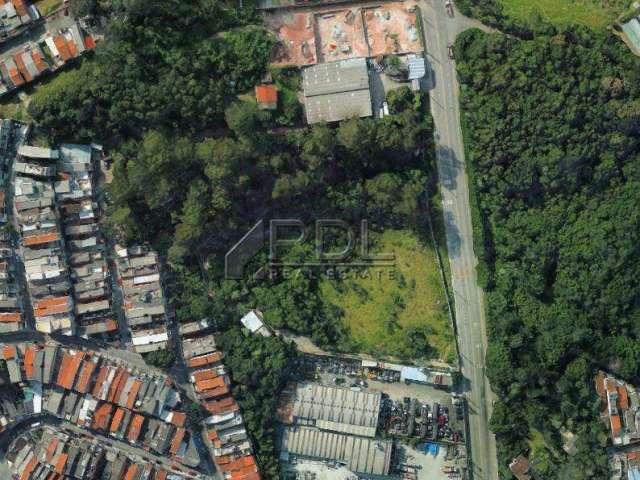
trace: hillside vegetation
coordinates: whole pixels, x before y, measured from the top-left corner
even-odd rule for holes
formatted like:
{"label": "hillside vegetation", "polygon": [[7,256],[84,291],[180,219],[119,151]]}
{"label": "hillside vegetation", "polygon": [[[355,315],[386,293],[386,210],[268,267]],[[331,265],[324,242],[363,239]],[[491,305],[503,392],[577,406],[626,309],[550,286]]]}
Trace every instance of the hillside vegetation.
{"label": "hillside vegetation", "polygon": [[[637,301],[640,285],[640,62],[610,36],[570,28],[529,41],[471,31],[460,36],[456,45],[472,189],[479,205],[475,225],[475,247],[481,259],[481,276],[487,290],[486,303],[490,339],[487,356],[489,378],[499,398],[490,424],[497,437],[502,475],[511,479],[507,466],[511,458],[532,448],[531,460],[542,479],[607,479],[606,434],[599,420],[599,404],[592,379],[596,368],[607,368],[636,383],[640,381],[640,306]],[[562,449],[561,426],[578,435],[576,454],[567,456]]]}

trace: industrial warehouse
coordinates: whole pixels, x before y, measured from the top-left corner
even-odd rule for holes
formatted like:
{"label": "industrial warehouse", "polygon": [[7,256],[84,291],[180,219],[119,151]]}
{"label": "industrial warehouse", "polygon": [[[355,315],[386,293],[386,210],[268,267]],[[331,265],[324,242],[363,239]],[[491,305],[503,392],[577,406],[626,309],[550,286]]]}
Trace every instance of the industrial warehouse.
{"label": "industrial warehouse", "polygon": [[366,392],[345,388],[303,383],[297,385],[283,419],[289,425],[284,428],[281,449],[281,459],[289,461],[293,455],[314,459],[322,459],[345,466],[355,473],[388,476],[390,469],[393,444],[388,440],[375,439],[380,413],[382,395],[378,392]]}

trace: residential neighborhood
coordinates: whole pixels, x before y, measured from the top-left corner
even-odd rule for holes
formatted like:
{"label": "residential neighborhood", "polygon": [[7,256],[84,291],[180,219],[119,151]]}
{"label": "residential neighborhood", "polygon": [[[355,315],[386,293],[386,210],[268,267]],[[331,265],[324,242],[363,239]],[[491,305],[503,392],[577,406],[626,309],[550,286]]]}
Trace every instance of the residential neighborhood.
{"label": "residential neighborhood", "polygon": [[0,480],[640,480],[640,269],[640,2],[631,0],[391,0],[350,2],[339,0],[0,0]]}

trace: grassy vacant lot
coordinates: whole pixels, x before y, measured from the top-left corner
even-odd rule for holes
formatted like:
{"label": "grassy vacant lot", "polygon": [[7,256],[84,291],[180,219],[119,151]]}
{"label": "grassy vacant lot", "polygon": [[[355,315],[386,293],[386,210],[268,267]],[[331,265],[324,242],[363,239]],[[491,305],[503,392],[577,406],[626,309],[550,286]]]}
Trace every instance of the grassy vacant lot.
{"label": "grassy vacant lot", "polygon": [[[395,252],[395,270],[386,267],[370,268],[367,278],[350,276],[342,282],[324,280],[321,290],[326,299],[343,309],[345,324],[349,329],[354,346],[357,350],[380,356],[395,356],[409,358],[420,356],[452,361],[455,357],[454,337],[447,312],[443,288],[432,248],[424,245],[413,233],[403,230],[387,230],[376,242],[376,252]],[[389,270],[394,270],[394,276],[389,275]]]}
{"label": "grassy vacant lot", "polygon": [[537,12],[544,18],[554,24],[561,25],[572,23],[580,24],[595,28],[603,28],[613,23],[617,15],[626,9],[630,2],[626,0],[611,0],[607,1],[595,0],[498,0],[504,7],[504,13],[509,16],[526,20],[530,19],[532,15]]}
{"label": "grassy vacant lot", "polygon": [[36,0],[34,3],[42,15],[45,16],[54,11],[63,4],[63,0]]}

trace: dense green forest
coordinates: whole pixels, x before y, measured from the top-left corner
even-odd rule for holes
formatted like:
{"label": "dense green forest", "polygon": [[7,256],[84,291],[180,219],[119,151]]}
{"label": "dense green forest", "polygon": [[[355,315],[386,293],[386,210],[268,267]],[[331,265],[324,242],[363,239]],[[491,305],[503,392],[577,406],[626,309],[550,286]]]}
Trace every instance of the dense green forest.
{"label": "dense green forest", "polygon": [[[279,478],[273,439],[275,401],[295,352],[282,339],[244,338],[237,321],[250,308],[261,308],[271,326],[309,335],[318,345],[334,349],[350,349],[349,333],[343,327],[341,310],[321,297],[318,277],[300,274],[257,282],[223,280],[224,255],[259,218],[298,218],[308,223],[321,217],[339,218],[358,226],[361,218],[369,218],[374,242],[383,228],[410,229],[425,237],[420,205],[426,180],[433,135],[426,96],[413,93],[406,87],[390,92],[387,98],[392,115],[380,120],[351,119],[334,128],[319,124],[311,128],[300,123],[301,109],[296,96],[300,76],[296,70],[270,70],[281,93],[279,109],[273,113],[257,109],[252,90],[268,70],[273,38],[260,25],[260,17],[249,9],[226,8],[219,0],[146,0],[110,1],[76,0],[70,5],[76,13],[112,16],[106,38],[93,58],[36,90],[28,109],[39,132],[51,141],[100,142],[108,149],[114,179],[107,187],[108,214],[104,226],[109,234],[129,243],[149,242],[166,258],[171,268],[170,296],[180,321],[211,317],[221,333],[219,339],[247,425],[257,447],[258,460],[267,478]],[[431,353],[430,345],[408,340],[403,350],[416,357]],[[311,242],[286,253],[288,259],[306,258],[315,252]],[[172,359],[163,354],[147,359],[161,366],[169,365]],[[329,246],[340,238],[335,231],[327,239]],[[194,407],[193,419],[202,413]]]}
{"label": "dense green forest", "polygon": [[[640,382],[640,305],[638,301],[640,273],[640,63],[615,37],[577,27],[538,36],[530,41],[472,31],[460,35],[456,46],[471,189],[477,203],[474,221],[476,250],[481,260],[481,279],[487,291],[486,302],[490,340],[487,355],[488,375],[499,398],[490,424],[497,437],[502,478],[512,478],[507,466],[510,458],[527,451],[541,479],[607,479],[606,431],[599,420],[599,402],[594,389],[593,375],[597,368],[606,368],[633,382]],[[563,451],[561,432],[565,429],[577,435],[577,452],[569,456]]]}

